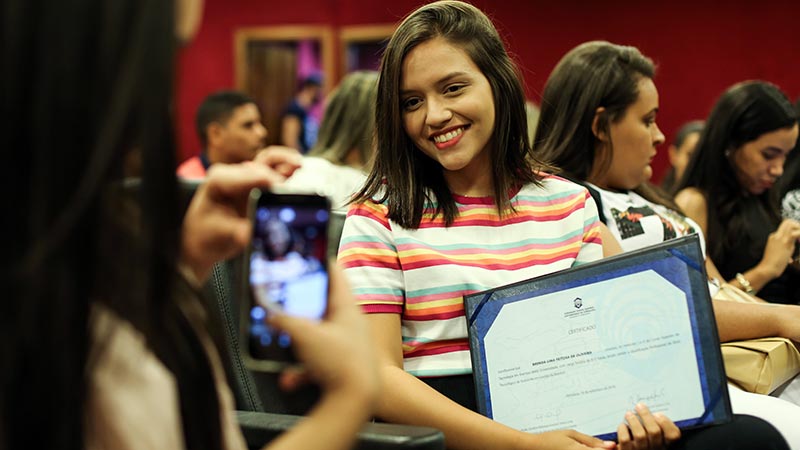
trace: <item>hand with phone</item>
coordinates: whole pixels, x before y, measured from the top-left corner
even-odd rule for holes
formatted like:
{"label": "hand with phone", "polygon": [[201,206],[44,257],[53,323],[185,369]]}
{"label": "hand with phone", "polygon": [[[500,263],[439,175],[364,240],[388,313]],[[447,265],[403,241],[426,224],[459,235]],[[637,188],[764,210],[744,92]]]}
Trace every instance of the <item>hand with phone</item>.
{"label": "hand with phone", "polygon": [[292,338],[272,325],[269,320],[272,315],[280,313],[320,322],[327,313],[328,284],[327,261],[327,242],[330,202],[326,197],[309,194],[283,193],[255,189],[251,194],[249,210],[252,221],[252,238],[245,257],[245,291],[249,300],[242,311],[242,341],[247,343],[244,360],[251,369],[277,372],[297,362],[291,343]]}
{"label": "hand with phone", "polygon": [[[286,372],[282,380],[289,388],[309,376],[321,386],[323,394],[319,402],[303,421],[270,443],[269,449],[318,448],[322,441],[328,449],[350,448],[356,433],[373,412],[379,389],[376,363],[365,319],[359,312],[342,273],[334,264],[332,268],[328,311],[321,323],[281,312],[270,317],[270,324],[277,330],[290,336],[297,359],[303,363],[304,374],[299,377],[297,371]],[[209,171],[206,181],[197,191],[184,218],[181,262],[195,274],[196,281],[203,283],[215,262],[235,256],[247,247],[252,234],[252,219],[247,213],[248,197],[253,188],[275,188],[297,167],[295,155],[272,152],[256,158],[255,162],[232,165],[216,164]]]}
{"label": "hand with phone", "polygon": [[290,390],[310,379],[320,385],[325,392],[340,389],[373,391],[376,395],[378,379],[374,351],[368,336],[368,324],[356,305],[346,279],[338,265],[332,262],[330,268],[330,289],[327,317],[320,322],[282,313],[275,314],[268,319],[271,325],[293,337],[293,345],[297,359],[303,363],[302,367],[284,371],[281,380],[282,387]]}
{"label": "hand with phone", "polygon": [[[253,370],[281,372],[280,383],[283,388],[292,389],[310,379],[321,387],[322,396],[309,415],[295,430],[280,437],[272,445],[283,448],[310,448],[313,442],[326,442],[329,448],[343,448],[349,445],[347,436],[353,436],[373,412],[379,389],[377,366],[365,319],[358,310],[344,275],[335,263],[328,263],[327,247],[330,203],[326,197],[308,194],[285,193],[280,189],[273,188],[269,191],[253,190],[249,209],[252,222],[252,239],[245,255],[245,291],[250,293],[242,309],[241,329],[245,363]],[[309,428],[308,433],[300,432],[303,427]]]}
{"label": "hand with phone", "polygon": [[247,209],[249,194],[253,188],[265,189],[281,184],[299,165],[300,159],[288,153],[273,153],[264,155],[253,162],[237,164],[214,164],[209,170],[205,181],[196,191],[184,217],[183,223],[181,257],[182,262],[192,273],[199,283],[204,283],[215,262],[230,258],[242,252],[250,241],[251,231],[251,221],[247,214]]}
{"label": "hand with phone", "polygon": [[280,381],[283,388],[291,389],[310,379],[322,388],[322,396],[309,415],[288,433],[283,434],[269,444],[271,449],[319,448],[319,442],[325,442],[325,448],[334,450],[352,448],[352,438],[373,413],[380,390],[377,361],[368,330],[367,320],[357,307],[350,288],[343,273],[337,264],[331,262],[328,310],[326,317],[320,322],[279,312],[269,317],[269,324],[291,336],[295,354],[303,367],[295,366],[282,372]]}

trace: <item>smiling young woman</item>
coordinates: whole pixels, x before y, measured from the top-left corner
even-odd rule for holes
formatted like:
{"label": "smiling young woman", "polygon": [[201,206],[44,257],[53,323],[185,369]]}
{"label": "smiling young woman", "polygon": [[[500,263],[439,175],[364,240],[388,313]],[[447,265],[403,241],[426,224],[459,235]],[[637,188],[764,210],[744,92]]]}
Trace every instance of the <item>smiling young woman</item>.
{"label": "smiling young woman", "polygon": [[[586,188],[547,173],[551,169],[533,155],[528,137],[524,94],[518,73],[491,21],[475,7],[458,1],[438,1],[423,6],[404,19],[389,42],[382,61],[377,108],[377,150],[375,163],[365,186],[352,203],[343,231],[339,259],[371,324],[382,365],[380,373],[385,386],[376,415],[390,422],[431,426],[443,430],[449,449],[551,449],[612,448],[616,445],[568,429],[536,434],[514,430],[478,414],[463,304],[464,295],[573,267],[603,257],[605,241],[595,205]],[[740,421],[709,432],[687,433],[685,437],[669,419],[638,404],[636,413],[620,417],[619,449],[658,449],[675,442],[678,448],[746,448],[781,447],[783,441],[769,425],[755,419]],[[636,158],[636,168],[626,172],[644,170],[652,156],[653,141],[664,140],[654,125],[653,97],[648,99],[646,110],[613,130],[614,138],[631,143],[646,141],[650,149]],[[759,436],[757,447],[742,435]]]}

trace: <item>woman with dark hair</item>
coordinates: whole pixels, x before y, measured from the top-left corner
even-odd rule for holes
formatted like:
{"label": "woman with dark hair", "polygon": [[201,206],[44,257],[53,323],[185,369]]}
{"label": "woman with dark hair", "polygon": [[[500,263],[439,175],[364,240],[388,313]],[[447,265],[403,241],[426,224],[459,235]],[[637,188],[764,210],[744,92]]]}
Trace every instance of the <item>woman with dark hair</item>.
{"label": "woman with dark hair", "polygon": [[[376,110],[377,149],[372,171],[350,210],[343,230],[339,258],[372,325],[383,363],[381,374],[386,387],[377,414],[386,421],[434,426],[444,431],[449,448],[608,448],[614,445],[570,430],[528,435],[477,415],[461,295],[573,266],[574,262],[598,259],[602,253],[594,206],[584,189],[563,180],[548,178],[540,171],[547,166],[530,157],[523,89],[517,71],[491,21],[476,8],[463,2],[441,1],[422,6],[403,20],[390,40],[382,59]],[[568,209],[567,219],[544,222],[535,206],[552,195],[559,197],[548,210]],[[560,255],[547,265],[545,256],[536,250],[553,240],[553,253]],[[672,422],[660,419],[672,434],[679,432]],[[511,256],[523,253],[524,263]],[[564,242],[564,233],[575,237]]]}
{"label": "woman with dark hair", "polygon": [[704,125],[703,121],[695,120],[686,123],[679,128],[672,143],[668,149],[668,155],[671,167],[662,181],[661,186],[668,193],[674,194],[674,187],[683,175],[690,159],[695,150],[698,141]]}
{"label": "woman with dark hair", "polygon": [[[8,196],[5,212],[3,284],[6,288],[2,310],[2,373],[0,377],[0,449],[35,448],[61,449],[106,448],[245,449],[245,444],[232,413],[233,403],[197,292],[215,262],[239,254],[250,236],[250,223],[243,211],[249,190],[279,184],[294,168],[287,157],[274,154],[243,165],[215,165],[182,218],[175,171],[171,105],[176,42],[190,38],[199,24],[201,2],[152,0],[78,1],[11,0],[4,2],[1,20],[3,73],[0,96],[5,119],[1,126],[8,150],[6,162],[15,168],[1,180]],[[346,448],[370,411],[377,380],[362,365],[371,363],[369,345],[350,341],[361,326],[356,309],[349,306],[347,287],[336,277],[331,319],[319,325],[280,315],[274,322],[292,336],[300,355],[326,394],[308,420],[275,442],[275,448]],[[140,175],[137,184],[122,181],[127,175]]]}
{"label": "woman with dark hair", "polygon": [[688,216],[695,220],[705,232],[709,256],[716,262],[723,277],[744,290],[771,302],[789,304],[800,304],[800,272],[789,266],[800,235],[800,222],[781,218],[773,185],[782,174],[787,155],[794,148],[798,135],[798,118],[790,102],[777,86],[761,81],[749,81],[733,85],[719,98],[706,122],[706,127],[684,177],[677,187],[676,202]]}
{"label": "woman with dark hair", "polygon": [[[533,435],[515,430],[477,414],[463,302],[463,295],[557,271],[602,258],[601,230],[595,205],[585,188],[543,172],[549,168],[532,154],[527,133],[525,103],[520,77],[493,23],[476,7],[457,1],[438,1],[421,7],[402,20],[384,52],[378,89],[376,159],[365,186],[352,205],[344,227],[339,257],[370,321],[382,361],[381,376],[386,386],[376,414],[386,421],[432,426],[443,430],[449,448],[612,448],[616,445],[573,431],[552,431]],[[679,441],[680,431],[669,419],[638,404],[635,413],[627,414],[617,429],[620,449],[712,447],[737,433],[727,426],[711,430],[703,447],[701,433],[689,433]],[[762,421],[748,420],[761,448],[772,446],[775,431]],[[730,448],[753,448],[752,441],[738,436]]]}
{"label": "woman with dark hair", "polygon": [[[660,100],[653,79],[655,71],[652,61],[633,47],[595,41],[580,45],[565,55],[548,78],[543,93],[541,115],[542,120],[535,139],[535,153],[542,158],[546,158],[559,168],[563,175],[587,186],[599,205],[602,219],[624,251],[633,251],[681,236],[703,232],[698,225],[684,216],[669,198],[647,183],[652,174],[650,163],[664,137],[655,122]],[[736,303],[715,299],[714,307],[720,338],[724,341],[738,340],[779,335],[793,339],[800,337],[800,308]],[[731,397],[734,411],[762,416],[781,426],[780,430],[797,444],[800,439],[792,422],[800,410],[795,406],[779,400],[732,390]],[[717,273],[713,263],[707,259],[707,271],[711,274]]]}

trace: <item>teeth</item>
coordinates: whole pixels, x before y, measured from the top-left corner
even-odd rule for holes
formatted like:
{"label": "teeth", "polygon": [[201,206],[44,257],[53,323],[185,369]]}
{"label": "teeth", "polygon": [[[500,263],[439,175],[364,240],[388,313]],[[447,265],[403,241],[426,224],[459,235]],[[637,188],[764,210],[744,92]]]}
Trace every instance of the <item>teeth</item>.
{"label": "teeth", "polygon": [[434,136],[433,140],[437,143],[443,143],[453,139],[463,133],[463,128],[458,128],[458,129],[446,133],[441,135]]}

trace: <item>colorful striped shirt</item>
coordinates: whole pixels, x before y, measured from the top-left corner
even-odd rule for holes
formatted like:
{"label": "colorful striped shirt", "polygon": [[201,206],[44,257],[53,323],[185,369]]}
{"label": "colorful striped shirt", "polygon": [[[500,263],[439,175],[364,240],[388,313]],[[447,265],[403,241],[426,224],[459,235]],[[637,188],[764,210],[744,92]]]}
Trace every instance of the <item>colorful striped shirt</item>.
{"label": "colorful striped shirt", "polygon": [[543,186],[526,185],[510,199],[516,213],[500,216],[492,198],[454,196],[459,213],[451,227],[445,227],[442,216],[432,217],[436,205],[426,206],[420,227],[415,230],[402,228],[387,217],[388,209],[384,203],[368,202],[351,206],[343,230],[338,259],[344,268],[359,303],[366,313],[400,313],[405,370],[419,377],[455,375],[472,373],[463,303],[463,295],[569,268],[574,265],[601,259],[602,251],[597,209],[586,188],[551,175],[543,180]]}

